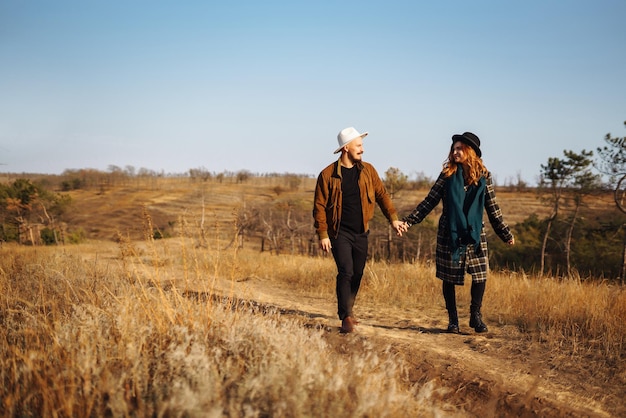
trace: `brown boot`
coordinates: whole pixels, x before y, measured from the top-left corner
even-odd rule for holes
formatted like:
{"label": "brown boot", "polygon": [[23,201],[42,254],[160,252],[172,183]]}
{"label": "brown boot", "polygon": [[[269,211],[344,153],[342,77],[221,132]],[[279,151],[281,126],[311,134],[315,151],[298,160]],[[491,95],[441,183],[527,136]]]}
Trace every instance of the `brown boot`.
{"label": "brown boot", "polygon": [[351,333],[354,331],[355,323],[352,317],[348,316],[343,319],[341,328],[341,332],[346,333]]}

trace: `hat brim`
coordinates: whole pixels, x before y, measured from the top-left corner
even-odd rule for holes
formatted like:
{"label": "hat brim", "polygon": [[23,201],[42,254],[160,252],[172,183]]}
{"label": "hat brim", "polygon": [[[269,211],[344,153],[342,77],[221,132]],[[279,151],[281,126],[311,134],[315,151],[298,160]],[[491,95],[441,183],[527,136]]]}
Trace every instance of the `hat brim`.
{"label": "hat brim", "polygon": [[362,134],[351,139],[335,150],[334,153],[335,154],[339,153],[343,148],[344,147],[349,144],[353,141],[358,138],[363,138],[368,135],[368,132],[367,132],[362,133]]}
{"label": "hat brim", "polygon": [[478,146],[463,135],[459,134],[455,134],[451,137],[453,142],[459,141],[464,143],[472,148],[476,153],[478,157],[482,157],[482,153],[479,147]]}

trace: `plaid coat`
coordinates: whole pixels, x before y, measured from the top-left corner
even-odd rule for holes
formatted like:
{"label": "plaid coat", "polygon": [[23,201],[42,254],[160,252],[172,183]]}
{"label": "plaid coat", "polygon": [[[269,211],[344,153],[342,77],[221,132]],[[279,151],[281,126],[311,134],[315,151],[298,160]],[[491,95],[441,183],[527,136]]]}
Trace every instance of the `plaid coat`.
{"label": "plaid coat", "polygon": [[[464,284],[464,275],[466,271],[471,275],[473,282],[484,282],[487,278],[488,268],[488,256],[486,236],[484,222],[480,237],[480,247],[476,252],[473,246],[468,246],[466,252],[462,254],[458,264],[452,262],[448,221],[445,193],[445,182],[447,181],[442,172],[424,200],[407,216],[403,220],[410,226],[419,223],[443,200],[443,209],[438,225],[436,253],[436,276],[440,279],[460,285]],[[503,220],[501,209],[497,203],[491,173],[486,174],[485,208],[489,221],[498,237],[505,242],[510,241],[513,237],[509,227]]]}

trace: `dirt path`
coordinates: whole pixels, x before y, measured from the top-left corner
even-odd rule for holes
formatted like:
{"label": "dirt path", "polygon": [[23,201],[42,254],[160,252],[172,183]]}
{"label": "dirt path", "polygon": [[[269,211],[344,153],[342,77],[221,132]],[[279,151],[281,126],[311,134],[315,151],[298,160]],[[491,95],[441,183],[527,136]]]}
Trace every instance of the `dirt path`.
{"label": "dirt path", "polygon": [[466,324],[466,318],[461,317],[461,335],[445,334],[445,313],[433,308],[398,311],[384,307],[368,305],[367,301],[357,300],[357,314],[360,322],[354,334],[339,333],[339,321],[334,313],[336,308],[332,294],[327,297],[304,295],[294,298],[293,290],[273,281],[251,278],[240,282],[223,281],[216,284],[216,292],[243,300],[267,309],[276,309],[284,316],[298,319],[306,326],[323,329],[325,338],[339,355],[367,346],[381,352],[390,351],[409,365],[408,385],[432,383],[445,390],[432,395],[441,397],[441,402],[451,406],[469,416],[580,417],[603,417],[626,416],[625,388],[608,385],[593,376],[593,368],[586,369],[579,364],[582,359],[563,360],[564,355],[554,356],[539,342],[531,340],[512,326],[500,326],[489,323],[489,333],[477,334]]}

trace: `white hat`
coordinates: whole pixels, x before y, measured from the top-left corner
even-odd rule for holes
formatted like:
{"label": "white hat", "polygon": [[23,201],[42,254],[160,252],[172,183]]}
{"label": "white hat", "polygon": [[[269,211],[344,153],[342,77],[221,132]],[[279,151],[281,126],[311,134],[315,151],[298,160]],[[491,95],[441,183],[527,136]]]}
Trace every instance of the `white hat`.
{"label": "white hat", "polygon": [[359,138],[363,138],[368,135],[368,131],[361,134],[353,127],[349,127],[344,129],[339,133],[337,137],[339,146],[334,152],[335,154],[340,152],[343,147],[355,139]]}

